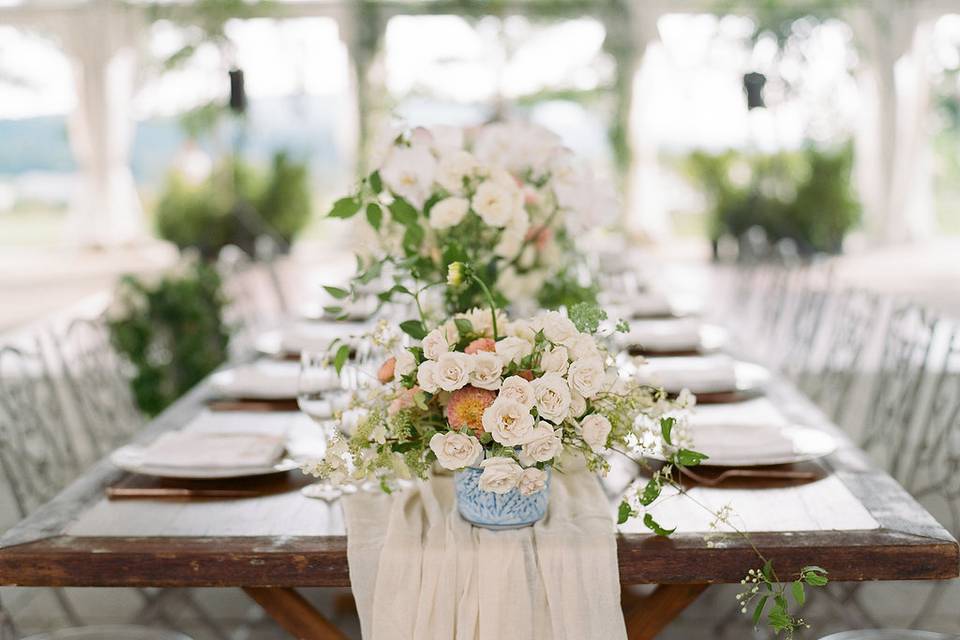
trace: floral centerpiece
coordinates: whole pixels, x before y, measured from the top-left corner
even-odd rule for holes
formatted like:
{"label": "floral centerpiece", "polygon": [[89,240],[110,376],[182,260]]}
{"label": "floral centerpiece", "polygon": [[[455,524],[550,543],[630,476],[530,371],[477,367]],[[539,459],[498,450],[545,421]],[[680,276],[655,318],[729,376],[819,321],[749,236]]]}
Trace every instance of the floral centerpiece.
{"label": "floral centerpiece", "polygon": [[[380,276],[388,262],[401,289],[390,286],[380,295],[383,301],[444,275],[451,263],[464,262],[473,265],[479,277],[495,294],[501,306],[536,302],[547,309],[596,299],[596,289],[586,274],[573,240],[575,229],[590,228],[617,206],[607,183],[596,180],[587,167],[548,130],[528,124],[496,123],[476,128],[418,128],[397,135],[353,193],[335,202],[329,216],[349,219],[362,211],[379,244],[375,252],[361,263],[357,281],[364,286]],[[461,289],[444,291],[446,313],[464,312],[483,303],[483,291],[475,283]]]}
{"label": "floral centerpiece", "polygon": [[[494,528],[527,525],[544,516],[551,471],[585,464],[588,469],[604,473],[610,465],[604,455],[612,448],[630,450],[646,439],[644,431],[654,428],[660,432],[660,419],[675,420],[679,406],[667,400],[663,391],[622,376],[597,333],[604,314],[594,305],[575,306],[570,317],[559,311],[547,311],[529,319],[510,320],[492,305],[460,314],[428,332],[419,344],[399,350],[379,368],[380,385],[349,414],[351,437],[335,442],[311,472],[341,480],[378,477],[385,488],[393,478],[425,477],[434,464],[455,473],[460,514],[475,524]],[[451,280],[457,280],[457,266],[453,267]]]}

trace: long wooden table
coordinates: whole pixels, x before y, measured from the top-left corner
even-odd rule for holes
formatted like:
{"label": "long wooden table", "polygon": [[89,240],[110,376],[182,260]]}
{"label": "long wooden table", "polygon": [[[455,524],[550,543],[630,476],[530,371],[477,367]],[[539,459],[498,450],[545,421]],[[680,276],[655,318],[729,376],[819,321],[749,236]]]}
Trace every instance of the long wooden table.
{"label": "long wooden table", "polygon": [[[344,637],[294,590],[300,586],[349,586],[345,531],[340,510],[296,494],[230,501],[188,501],[168,518],[158,502],[105,501],[104,490],[124,478],[124,473],[104,459],[57,497],[0,537],[0,585],[96,587],[241,587],[289,632],[299,638],[340,638]],[[774,562],[781,577],[791,575],[808,563],[827,567],[832,581],[951,579],[958,576],[958,543],[889,476],[872,466],[865,456],[788,384],[775,380],[767,391],[774,405],[791,420],[824,429],[838,439],[841,447],[821,463],[825,479],[811,484],[782,488],[698,489],[703,499],[728,501],[744,515],[755,545]],[[707,536],[695,523],[667,538],[655,537],[631,522],[618,535],[621,584],[659,584],[647,599],[631,602],[625,613],[631,639],[652,638],[712,583],[737,583],[758,562],[752,549],[737,536]],[[211,392],[202,384],[155,420],[136,440],[146,443],[164,430],[181,428],[204,410]],[[612,510],[635,470],[622,465],[606,481]],[[93,518],[102,527],[96,534],[75,534],[76,523]],[[130,509],[140,508],[144,521],[131,523]],[[225,530],[222,520],[244,513]]]}

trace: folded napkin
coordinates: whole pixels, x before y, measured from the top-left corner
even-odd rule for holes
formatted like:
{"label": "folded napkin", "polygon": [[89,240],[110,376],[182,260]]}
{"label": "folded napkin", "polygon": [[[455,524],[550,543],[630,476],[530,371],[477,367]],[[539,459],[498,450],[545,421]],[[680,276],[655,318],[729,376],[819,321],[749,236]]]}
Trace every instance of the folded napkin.
{"label": "folded napkin", "polygon": [[[257,399],[296,399],[298,390],[299,363],[267,360],[260,360],[251,364],[241,365],[218,372],[211,377],[211,385],[219,396],[230,398]],[[335,373],[331,368],[331,384],[335,384],[338,379]]]}
{"label": "folded napkin", "polygon": [[705,404],[697,406],[688,419],[690,423],[698,425],[742,425],[785,426],[790,424],[787,419],[768,397],[760,397],[740,402],[732,403]]}
{"label": "folded napkin", "polygon": [[766,460],[788,457],[795,453],[794,441],[781,425],[769,424],[723,424],[719,423],[709,424],[692,423],[687,427],[695,449],[710,456],[706,464],[734,463],[745,464],[753,463],[762,464]]}
{"label": "folded napkin", "polygon": [[737,380],[734,360],[724,355],[692,356],[651,358],[638,366],[636,378],[639,382],[663,387],[668,393],[677,393],[685,388],[694,393],[718,393],[736,390]]}
{"label": "folded napkin", "polygon": [[696,351],[701,345],[701,322],[695,318],[680,318],[676,319],[644,320],[634,320],[630,322],[630,332],[621,338],[625,346],[638,347],[644,351],[661,352]]}
{"label": "folded napkin", "polygon": [[161,434],[143,450],[142,464],[169,467],[192,467],[214,468],[259,467],[269,466],[278,461],[284,451],[284,438],[265,434],[244,434],[206,433],[195,431],[173,431]]}
{"label": "folded napkin", "polygon": [[323,352],[327,350],[335,339],[345,339],[351,336],[361,335],[369,330],[370,326],[363,322],[347,322],[318,321],[316,322],[302,322],[289,325],[281,330],[280,339],[281,350],[286,353],[299,353],[303,351]]}
{"label": "folded napkin", "polygon": [[452,477],[435,477],[393,495],[358,493],[343,499],[348,535],[348,558],[351,582],[359,613],[363,638],[370,640],[502,640],[540,640],[626,639],[621,607],[617,552],[609,503],[594,475],[582,471],[553,475],[548,515],[532,527],[508,531],[491,531],[470,526],[457,514]]}

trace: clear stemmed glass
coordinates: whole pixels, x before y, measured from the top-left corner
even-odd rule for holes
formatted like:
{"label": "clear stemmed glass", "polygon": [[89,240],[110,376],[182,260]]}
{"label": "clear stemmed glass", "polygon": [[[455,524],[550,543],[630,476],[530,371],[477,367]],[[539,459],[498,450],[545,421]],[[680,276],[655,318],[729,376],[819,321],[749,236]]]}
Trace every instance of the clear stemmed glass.
{"label": "clear stemmed glass", "polygon": [[[305,351],[301,355],[301,361],[297,400],[300,410],[311,418],[321,428],[327,446],[331,440],[336,428],[334,413],[345,405],[354,386],[352,379],[355,375],[350,365],[345,366],[338,375],[329,360],[329,354]],[[320,480],[301,489],[301,493],[308,497],[321,499],[330,502],[340,497],[346,492],[353,492],[352,488],[344,488],[336,485],[327,480]]]}

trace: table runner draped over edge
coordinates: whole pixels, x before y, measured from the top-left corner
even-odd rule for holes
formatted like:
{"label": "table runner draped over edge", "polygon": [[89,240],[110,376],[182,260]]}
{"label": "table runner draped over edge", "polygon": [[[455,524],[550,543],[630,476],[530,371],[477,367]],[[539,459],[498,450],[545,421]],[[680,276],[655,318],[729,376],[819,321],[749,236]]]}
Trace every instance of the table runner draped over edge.
{"label": "table runner draped over edge", "polygon": [[344,498],[350,575],[365,640],[498,640],[505,637],[523,639],[584,640],[588,638],[626,639],[621,603],[615,534],[608,501],[595,475],[582,471],[568,474],[554,473],[547,516],[532,527],[509,531],[493,531],[472,527],[457,514],[452,477],[436,477],[417,483],[413,488],[393,495],[361,493]]}

